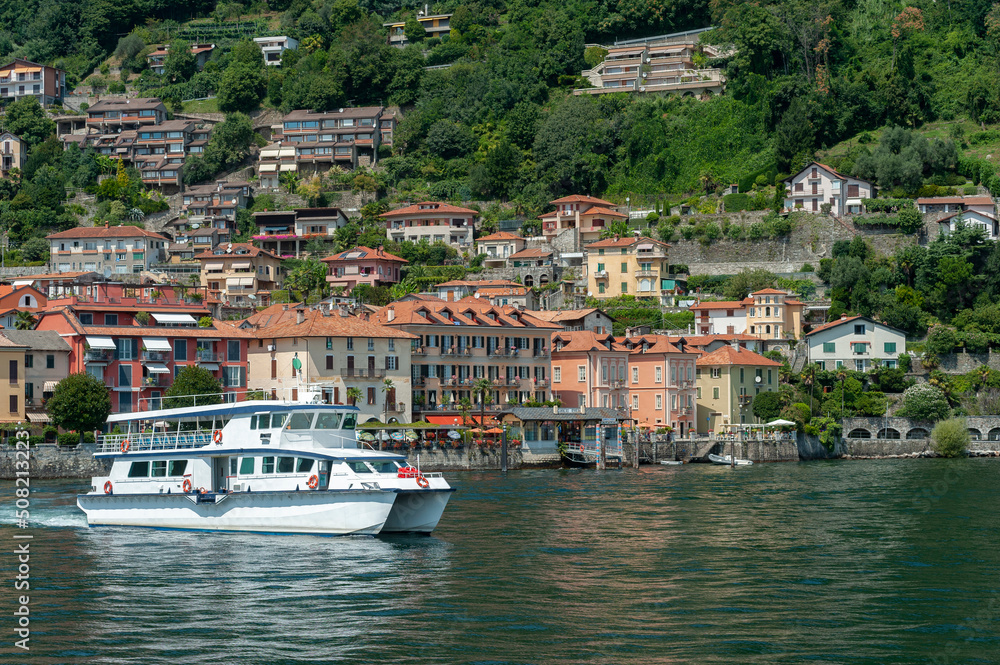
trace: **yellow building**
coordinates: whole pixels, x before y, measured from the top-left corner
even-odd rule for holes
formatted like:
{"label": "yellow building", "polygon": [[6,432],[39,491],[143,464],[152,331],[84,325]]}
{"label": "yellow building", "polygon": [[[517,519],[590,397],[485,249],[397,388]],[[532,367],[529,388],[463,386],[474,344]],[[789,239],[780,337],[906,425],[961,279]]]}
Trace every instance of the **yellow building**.
{"label": "yellow building", "polygon": [[786,292],[769,288],[752,293],[744,302],[747,315],[747,333],[761,339],[771,339],[800,338],[802,334],[802,316],[805,304],[793,298]]}
{"label": "yellow building", "polygon": [[14,342],[0,332],[0,387],[2,387],[2,396],[0,396],[0,422],[19,422],[25,420],[25,384],[24,375],[25,355],[28,347]]}
{"label": "yellow building", "polygon": [[660,297],[673,294],[675,286],[673,276],[669,271],[667,244],[647,237],[634,237],[620,238],[616,237],[595,242],[587,246],[588,295],[599,299],[610,298],[625,294],[647,297]]}
{"label": "yellow building", "polygon": [[749,350],[726,345],[696,360],[697,432],[718,431],[722,424],[754,423],[751,405],[755,396],[763,392],[777,391],[779,380],[778,372],[781,364]]}

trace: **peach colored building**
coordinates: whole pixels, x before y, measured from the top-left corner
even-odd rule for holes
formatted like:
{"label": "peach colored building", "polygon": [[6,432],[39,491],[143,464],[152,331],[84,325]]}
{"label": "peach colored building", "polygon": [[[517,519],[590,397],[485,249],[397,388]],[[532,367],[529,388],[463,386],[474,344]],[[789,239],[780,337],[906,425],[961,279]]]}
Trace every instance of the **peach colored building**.
{"label": "peach colored building", "polygon": [[400,279],[400,269],[408,261],[387,252],[380,245],[376,250],[362,245],[334,255],[321,260],[326,264],[328,271],[326,280],[331,287],[343,287],[348,292],[358,284],[366,284],[373,287],[398,283]]}
{"label": "peach colored building", "polygon": [[770,288],[754,292],[746,301],[747,321],[746,332],[761,339],[771,339],[800,338],[802,334],[802,316],[805,304],[793,298],[786,292]]}
{"label": "peach colored building", "polygon": [[585,330],[560,332],[552,334],[552,378],[553,396],[568,407],[598,407],[621,409],[627,406],[628,390],[626,380],[629,357],[629,349],[615,340],[611,334],[600,334]]}
{"label": "peach colored building", "polygon": [[696,362],[700,354],[695,350],[687,347],[684,338],[677,338],[671,341],[664,335],[645,335],[623,339],[623,345],[630,350],[627,387],[629,394],[633,419],[640,423],[647,423],[656,427],[672,427],[679,437],[696,430]]}
{"label": "peach colored building", "polygon": [[580,195],[572,195],[554,200],[549,203],[556,206],[556,210],[540,216],[544,236],[550,239],[569,228],[577,229],[580,242],[585,243],[598,240],[602,232],[614,221],[627,219],[627,215],[616,210],[615,204],[595,197]]}

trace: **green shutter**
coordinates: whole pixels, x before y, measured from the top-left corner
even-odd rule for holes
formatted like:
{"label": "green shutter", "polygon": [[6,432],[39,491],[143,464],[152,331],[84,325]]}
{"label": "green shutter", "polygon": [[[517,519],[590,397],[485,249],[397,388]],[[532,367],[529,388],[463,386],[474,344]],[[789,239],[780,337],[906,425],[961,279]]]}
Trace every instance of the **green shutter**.
{"label": "green shutter", "polygon": [[884,352],[887,354],[896,354],[896,342],[884,342]]}
{"label": "green shutter", "polygon": [[835,353],[835,342],[823,342],[823,353]]}

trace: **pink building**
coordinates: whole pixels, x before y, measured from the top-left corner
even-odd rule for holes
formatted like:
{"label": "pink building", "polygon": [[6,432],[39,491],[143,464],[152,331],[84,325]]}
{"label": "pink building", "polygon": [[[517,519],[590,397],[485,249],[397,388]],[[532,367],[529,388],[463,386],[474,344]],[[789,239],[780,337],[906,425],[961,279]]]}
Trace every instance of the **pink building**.
{"label": "pink building", "polygon": [[322,259],[328,266],[327,282],[333,287],[344,287],[348,292],[358,284],[367,284],[373,287],[398,283],[400,279],[400,269],[407,261],[397,256],[387,253],[381,246],[375,250],[364,246],[357,247]]}
{"label": "pink building", "polygon": [[387,212],[379,216],[387,222],[387,238],[398,242],[407,241],[418,243],[425,239],[428,243],[442,242],[462,251],[472,249],[474,223],[479,214],[474,210],[434,201],[425,201]]}
{"label": "pink building", "polygon": [[627,407],[628,390],[626,378],[630,353],[629,348],[617,342],[612,335],[583,330],[552,333],[552,351],[551,358],[553,399],[559,399],[565,407],[602,407],[619,409]]}

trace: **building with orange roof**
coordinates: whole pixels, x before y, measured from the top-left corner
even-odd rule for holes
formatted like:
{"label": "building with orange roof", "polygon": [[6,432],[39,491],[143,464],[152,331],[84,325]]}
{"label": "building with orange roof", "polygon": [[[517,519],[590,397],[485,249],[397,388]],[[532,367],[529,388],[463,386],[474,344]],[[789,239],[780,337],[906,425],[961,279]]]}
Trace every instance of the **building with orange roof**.
{"label": "building with orange roof", "polygon": [[[411,348],[415,336],[399,329],[363,320],[335,307],[307,307],[301,304],[275,304],[245,320],[240,327],[252,332],[257,339],[250,346],[250,383],[283,398],[298,399],[298,390],[307,388],[321,393],[325,402],[336,404],[353,404],[360,409],[361,423],[375,417],[382,422],[411,422],[412,397]],[[357,388],[363,396],[356,401],[346,395],[349,388]],[[293,366],[296,357],[302,362],[301,373],[295,373]]]}
{"label": "building with orange roof", "polygon": [[992,196],[951,196],[949,197],[923,197],[916,200],[917,207],[922,214],[931,213],[947,213],[976,212],[996,217],[996,207]]}
{"label": "building with orange roof", "polygon": [[850,214],[859,214],[865,211],[863,200],[876,197],[876,190],[873,183],[856,177],[844,175],[826,165],[816,162],[811,162],[798,172],[785,180],[786,188],[786,196],[784,206],[786,213],[798,210],[814,213],[822,212],[824,204],[830,204],[830,213],[838,217]]}
{"label": "building with orange roof", "polygon": [[69,373],[85,372],[103,381],[111,393],[113,413],[124,413],[168,407],[161,398],[183,367],[195,365],[207,370],[219,380],[227,399],[239,400],[246,392],[248,367],[248,346],[253,334],[216,319],[207,327],[200,326],[203,305],[186,303],[160,304],[159,299],[143,296],[140,291],[129,302],[97,301],[76,297],[66,302],[50,301],[48,309],[39,313],[36,329],[56,331],[70,345]]}
{"label": "building with orange roof", "polygon": [[643,335],[621,339],[622,345],[630,350],[627,382],[632,416],[640,425],[644,423],[656,428],[671,427],[678,436],[686,436],[696,429],[696,362],[700,354],[686,344],[685,338],[672,339],[662,335]]}
{"label": "building with orange roof", "polygon": [[479,397],[471,390],[478,379],[488,379],[493,387],[488,403],[493,411],[509,404],[548,400],[551,333],[561,330],[561,326],[537,318],[512,306],[496,306],[479,299],[460,302],[437,302],[422,300],[399,301],[386,306],[370,317],[372,322],[402,330],[418,336],[413,351],[414,411],[438,412],[446,409],[454,413],[456,404],[463,398],[477,404]]}
{"label": "building with orange roof", "polygon": [[501,267],[506,264],[508,258],[524,249],[527,242],[524,238],[508,232],[502,231],[479,238],[476,242],[477,254],[486,256],[483,264],[489,267]]}
{"label": "building with orange roof", "polygon": [[626,378],[628,369],[629,349],[616,341],[612,334],[600,334],[588,330],[556,332],[552,334],[552,353],[551,358],[553,399],[560,400],[565,407],[600,407],[623,410],[628,404],[628,389]]}
{"label": "building with orange roof", "polygon": [[15,58],[0,67],[0,97],[4,104],[28,97],[34,97],[42,107],[47,107],[52,104],[61,103],[66,92],[66,71],[20,58]]}
{"label": "building with orange roof", "polygon": [[697,413],[696,428],[698,432],[718,431],[722,424],[754,423],[751,407],[754,397],[760,393],[777,391],[779,379],[778,372],[781,364],[752,351],[739,347],[734,343],[703,355],[696,362]]}
{"label": "building with orange roof", "polygon": [[798,339],[802,334],[803,313],[805,304],[792,297],[788,292],[770,288],[751,293],[746,302],[746,332],[761,339],[783,339],[787,338]]}
{"label": "building with orange roof", "polygon": [[906,352],[906,336],[905,332],[874,320],[868,317],[842,315],[840,319],[815,327],[805,335],[809,350],[809,361],[819,364],[821,369],[834,370],[844,367],[861,372],[870,370],[875,361],[888,368],[896,368],[899,355]]}
{"label": "building with orange roof", "polygon": [[337,253],[321,260],[326,264],[328,271],[326,280],[331,287],[345,289],[345,293],[349,293],[357,284],[366,284],[372,287],[395,284],[400,281],[400,270],[407,261],[384,250],[381,246],[375,249],[363,246],[358,246],[352,249]]}
{"label": "building with orange roof", "polygon": [[425,240],[430,243],[442,242],[463,251],[472,249],[474,223],[479,215],[478,211],[433,201],[424,201],[397,209],[380,215],[386,222],[387,239],[401,242],[405,240],[416,243]]}
{"label": "building with orange roof", "polygon": [[[165,66],[170,47],[169,43],[164,45],[158,45],[155,49],[146,56],[147,63],[150,69],[154,72],[161,75],[165,73]],[[215,44],[203,44],[193,43],[190,47],[190,53],[195,59],[195,64],[198,71],[202,70],[215,48]]]}
{"label": "building with orange roof", "polygon": [[627,215],[618,211],[616,205],[606,200],[584,195],[570,195],[550,202],[556,209],[539,217],[542,222],[542,234],[550,240],[567,229],[576,229],[577,244],[598,240],[605,229],[614,221],[627,219]]}
{"label": "building with orange roof", "polygon": [[13,328],[17,317],[17,313],[22,311],[31,312],[36,312],[46,307],[47,299],[46,295],[31,285],[22,282],[16,285],[0,284],[0,325],[4,328]]}
{"label": "building with orange roof", "polygon": [[79,227],[45,236],[50,244],[50,264],[55,272],[63,273],[80,271],[85,272],[98,272],[109,278],[113,275],[137,274],[149,270],[152,264],[162,262],[165,258],[168,240],[165,236],[133,226],[111,226],[107,223],[97,227]]}
{"label": "building with orange roof", "polygon": [[560,324],[567,331],[588,330],[598,334],[612,334],[614,320],[601,310],[594,308],[584,308],[582,309],[554,310],[537,310],[526,312],[537,318],[547,321]]}
{"label": "building with orange roof", "polygon": [[658,298],[662,304],[671,304],[675,295],[683,290],[676,275],[671,273],[668,258],[669,245],[660,241],[641,236],[616,237],[592,242],[587,248],[587,274],[588,296],[603,299],[626,295]]}
{"label": "building with orange roof", "polygon": [[280,287],[280,275],[281,259],[273,253],[246,243],[232,243],[227,245],[220,245],[213,250],[197,254],[194,258],[201,263],[200,275],[201,285],[207,288],[210,296],[220,299],[227,308],[250,309],[269,302],[270,292]]}
{"label": "building with orange roof", "polygon": [[457,301],[469,296],[473,296],[482,289],[487,288],[523,288],[523,285],[507,280],[451,280],[435,285],[432,290],[444,301]]}
{"label": "building with orange roof", "polygon": [[746,310],[743,301],[706,301],[697,303],[689,308],[695,315],[695,332],[700,335],[709,335],[721,333],[732,334],[744,333],[747,327]]}

